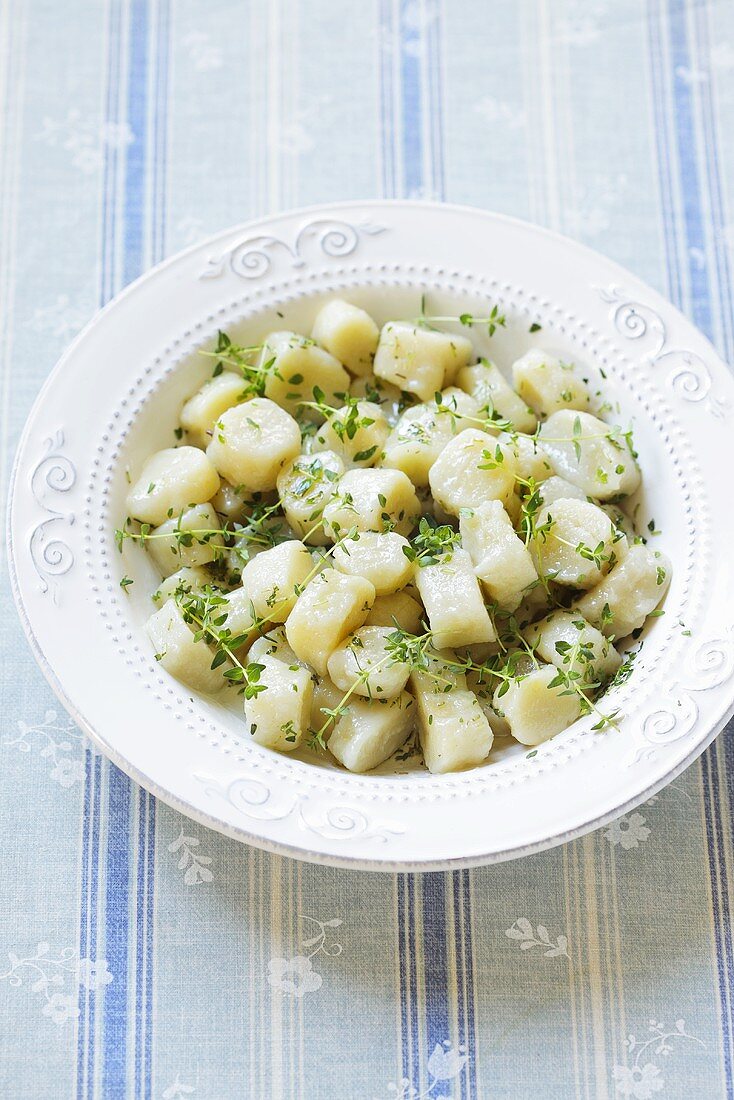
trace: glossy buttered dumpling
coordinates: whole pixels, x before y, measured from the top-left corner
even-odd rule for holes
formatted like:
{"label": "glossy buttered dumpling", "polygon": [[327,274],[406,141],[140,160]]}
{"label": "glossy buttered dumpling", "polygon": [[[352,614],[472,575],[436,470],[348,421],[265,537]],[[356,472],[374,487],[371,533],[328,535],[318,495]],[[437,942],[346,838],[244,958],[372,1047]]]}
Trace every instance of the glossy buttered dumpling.
{"label": "glossy buttered dumpling", "polygon": [[336,453],[348,466],[372,466],[381,455],[383,445],[389,434],[390,428],[381,407],[373,402],[360,401],[340,408],[328,416],[315,435],[311,450]]}
{"label": "glossy buttered dumpling", "polygon": [[627,539],[601,508],[591,502],[572,499],[560,499],[550,506],[539,510],[535,524],[535,536],[530,545],[538,573],[562,585],[586,589],[592,588],[627,551]]}
{"label": "glossy buttered dumpling", "polygon": [[301,541],[289,540],[255,555],[245,566],[242,573],[242,585],[251,600],[256,615],[272,622],[285,622],[303,589],[313,568],[313,563],[308,551]]}
{"label": "glossy buttered dumpling", "polygon": [[312,333],[313,339],[345,366],[350,373],[356,376],[364,376],[371,372],[379,340],[379,330],[375,322],[366,311],[343,300],[334,299],[321,308],[314,322]]}
{"label": "glossy buttered dumpling", "polygon": [[232,372],[225,372],[206,383],[203,387],[184,404],[180,417],[180,424],[187,434],[187,438],[198,447],[205,448],[213,436],[215,423],[224,412],[245,400],[243,377]]}
{"label": "glossy buttered dumpling", "polygon": [[299,454],[301,447],[301,434],[298,424],[291,415],[274,402],[265,398],[255,398],[226,411],[216,423],[213,437],[207,449],[207,456],[222,476],[233,485],[242,486],[253,493],[275,489],[280,471]]}
{"label": "glossy buttered dumpling", "polygon": [[[417,707],[419,737],[426,765],[432,773],[440,774],[472,767],[482,763],[488,755],[493,743],[493,733],[475,693],[468,689],[465,677],[441,662],[440,653],[429,670],[412,672],[411,684]],[[451,685],[450,690],[446,690],[447,683]]]}
{"label": "glossy buttered dumpling", "polygon": [[328,659],[327,666],[328,674],[334,684],[345,692],[351,691],[358,695],[370,698],[393,698],[403,690],[410,674],[410,666],[393,655],[389,642],[394,633],[389,627],[363,626],[338,645]]}
{"label": "glossy buttered dumpling", "polygon": [[333,557],[336,568],[345,573],[364,577],[372,583],[378,596],[396,592],[405,586],[413,575],[414,567],[405,552],[410,550],[410,542],[396,532],[379,532],[365,531],[352,538],[347,539],[335,549]]}
{"label": "glossy buttered dumpling", "polygon": [[384,531],[392,529],[403,535],[409,534],[421,513],[421,506],[411,482],[401,471],[384,469],[354,469],[348,471],[342,478],[332,499],[325,507],[323,513],[326,531],[334,540],[354,527],[359,531]]}
{"label": "glossy buttered dumpling", "polygon": [[559,733],[575,722],[581,713],[581,704],[578,694],[569,691],[563,684],[551,687],[558,676],[558,669],[553,665],[544,665],[514,679],[508,686],[502,684],[495,692],[493,702],[496,710],[508,721],[512,735],[517,741],[529,747],[538,745]]}
{"label": "glossy buttered dumpling", "polygon": [[325,545],[329,539],[321,523],[324,507],[334,496],[336,485],[345,469],[342,459],[332,451],[322,451],[316,454],[301,454],[283,467],[277,478],[277,489],[286,519],[293,531],[312,545]]}
{"label": "glossy buttered dumpling", "polygon": [[401,390],[414,395],[422,401],[428,401],[446,385],[452,383],[459,369],[469,363],[473,353],[473,347],[470,340],[463,336],[449,334],[425,327],[402,322],[389,322],[382,330],[374,364],[374,372],[376,376],[396,385]]}
{"label": "glossy buttered dumpling", "polygon": [[347,635],[363,624],[375,598],[375,590],[370,582],[361,577],[347,576],[335,570],[328,570],[318,576],[308,585],[287,619],[286,634],[289,644],[300,659],[307,662],[322,676],[326,675],[328,658]]}
{"label": "glossy buttered dumpling", "polygon": [[640,472],[626,437],[592,414],[565,409],[552,414],[540,428],[540,444],[555,473],[577,486],[587,495],[603,501],[634,493],[640,484]]}
{"label": "glossy buttered dumpling", "polygon": [[578,376],[573,365],[564,362],[538,349],[533,349],[515,362],[512,369],[514,385],[520,396],[537,414],[547,417],[558,410],[588,410],[590,403],[590,395],[587,384]]}
{"label": "glossy buttered dumpling", "polygon": [[537,424],[536,416],[525,401],[516,393],[497,366],[487,360],[482,360],[477,364],[465,367],[458,372],[457,383],[473,397],[480,407],[496,417],[511,422],[516,431],[533,433]]}
{"label": "glossy buttered dumpling", "polygon": [[320,420],[320,416],[303,402],[314,402],[315,390],[321,391],[326,402],[331,405],[340,404],[339,400],[348,392],[350,380],[349,375],[340,362],[313,341],[290,331],[272,332],[266,339],[261,353],[260,366],[266,376],[265,395],[280,406],[294,413],[300,412],[303,417]]}
{"label": "glossy buttered dumpling", "polygon": [[147,620],[146,631],[154,648],[155,658],[163,669],[195,691],[210,693],[219,691],[225,684],[221,670],[212,670],[211,665],[215,654],[205,643],[195,640],[192,627],[187,624],[174,598],[169,600]]}
{"label": "glossy buttered dumpling", "polygon": [[669,586],[671,575],[670,561],[661,553],[653,551],[647,546],[636,544],[631,547],[623,559],[593,588],[580,599],[576,606],[581,614],[609,637],[622,638],[643,626],[647,617],[659,605]]}
{"label": "glossy buttered dumpling", "polygon": [[457,549],[441,560],[418,570],[416,574],[416,584],[428,617],[435,644],[438,649],[494,641],[497,637],[482,595],[469,553],[462,549]]}
{"label": "glossy buttered dumpling", "polygon": [[[361,773],[374,769],[394,754],[405,742],[415,725],[416,709],[413,697],[408,692],[404,691],[394,698],[370,700],[352,697],[336,721],[328,742],[330,752],[345,767],[352,772]],[[338,700],[344,694],[339,691]]]}
{"label": "glossy buttered dumpling", "polygon": [[219,490],[220,480],[216,467],[202,451],[195,447],[186,446],[160,450],[145,462],[139,476],[128,492],[126,501],[128,516],[148,524],[159,525],[193,505],[206,503]]}
{"label": "glossy buttered dumpling", "polygon": [[428,486],[429,471],[443,449],[455,436],[473,425],[473,421],[479,417],[480,411],[479,405],[473,398],[456,387],[448,387],[439,394],[435,400],[409,407],[401,415],[397,423],[384,442],[383,454],[379,461],[379,465],[403,471],[418,488]]}
{"label": "glossy buttered dumpling", "polygon": [[157,527],[148,541],[148,549],[155,563],[164,577],[177,571],[184,567],[203,566],[218,559],[224,553],[224,544],[217,515],[211,504],[202,504],[187,510]]}
{"label": "glossy buttered dumpling", "polygon": [[517,470],[517,461],[511,447],[498,441],[496,437],[480,430],[468,429],[457,436],[444,448],[429,472],[429,482],[434,498],[447,513],[458,517],[462,508],[476,508],[488,499],[498,499],[507,503],[513,495]]}
{"label": "glossy buttered dumpling", "polygon": [[475,572],[488,596],[501,607],[513,610],[519,605],[525,592],[537,583],[538,575],[531,555],[521,538],[516,534],[509,516],[500,501],[488,501],[476,508],[462,513],[459,524],[463,545],[471,557]]}
{"label": "glossy buttered dumpling", "polygon": [[257,662],[257,673],[256,686],[261,689],[244,701],[245,716],[250,725],[250,734],[257,743],[276,750],[288,752],[297,749],[309,727],[313,690],[313,682],[309,670],[296,664],[289,664],[277,657],[261,656]]}
{"label": "glossy buttered dumpling", "polygon": [[602,633],[586,621],[579,612],[556,610],[539,622],[532,625],[525,630],[525,638],[542,660],[578,677],[578,682],[582,690],[590,691],[615,674],[621,663],[621,657]]}

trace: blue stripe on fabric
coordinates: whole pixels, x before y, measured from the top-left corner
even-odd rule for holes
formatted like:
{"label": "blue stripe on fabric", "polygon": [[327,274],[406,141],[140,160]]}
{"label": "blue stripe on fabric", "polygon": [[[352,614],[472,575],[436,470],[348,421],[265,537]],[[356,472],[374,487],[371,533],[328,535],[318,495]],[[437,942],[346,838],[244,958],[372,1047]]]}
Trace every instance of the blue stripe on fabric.
{"label": "blue stripe on fabric", "polygon": [[[731,276],[727,246],[724,231],[725,222],[717,141],[717,135],[710,79],[704,79],[699,88],[704,133],[705,165],[707,176],[712,227],[713,249],[716,264],[720,320],[723,338],[723,353],[731,363],[734,358],[734,334],[732,327],[734,320]],[[710,49],[707,20],[707,7],[701,3],[694,6],[698,46],[696,68],[704,69],[710,62]]]}
{"label": "blue stripe on fabric", "polygon": [[[711,309],[711,291],[707,265],[697,261],[692,249],[701,249],[699,256],[705,257],[701,192],[693,133],[694,117],[692,87],[681,77],[691,66],[686,20],[686,6],[679,0],[669,0],[669,18],[679,173],[683,190],[688,263],[692,295],[692,310],[695,321],[710,339],[714,337]],[[718,780],[718,754],[715,746],[707,752],[701,766],[704,808],[713,908],[717,974],[720,991],[724,1065],[727,1095],[734,1094],[731,1051],[734,1028],[732,1023],[731,994],[734,971],[727,874],[723,848],[723,833],[720,809],[716,795]],[[725,307],[722,300],[722,313],[728,312],[729,303]],[[709,167],[709,188],[713,169]],[[709,146],[706,150],[710,158],[712,151]]]}
{"label": "blue stripe on fabric", "polygon": [[698,327],[711,339],[713,330],[708,272],[705,261],[696,262],[696,256],[704,258],[706,245],[697,159],[697,142],[691,85],[681,76],[690,68],[686,26],[686,12],[683,0],[669,0],[671,60],[676,128],[678,169],[681,182],[691,297],[692,316]]}
{"label": "blue stripe on fabric", "polygon": [[140,1097],[143,1083],[143,1060],[141,1048],[140,1028],[144,1026],[144,999],[145,995],[144,978],[144,968],[147,907],[146,909],[148,828],[148,795],[141,790],[138,801],[138,848],[136,882],[137,913],[136,918],[135,1002],[135,1015],[136,1031],[134,1077],[134,1097]]}
{"label": "blue stripe on fabric", "polygon": [[106,865],[105,910],[105,937],[107,964],[115,979],[107,988],[104,1006],[104,1020],[102,1093],[106,1100],[123,1100],[127,1093],[126,1080],[128,1006],[128,965],[131,817],[131,782],[116,766],[110,766],[108,781],[108,828],[105,858]]}
{"label": "blue stripe on fabric", "polygon": [[149,49],[148,26],[148,0],[131,0],[130,17],[130,45],[128,91],[128,121],[134,138],[128,148],[125,185],[125,226],[124,285],[141,275],[143,263],[144,214],[145,196],[145,170],[147,139],[148,53]]}
{"label": "blue stripe on fabric", "polygon": [[407,20],[414,17],[416,6],[413,0],[400,0],[400,46],[402,91],[401,102],[401,115],[403,166],[403,192],[405,197],[418,196],[424,190],[422,119],[422,108],[420,82],[420,53],[421,43],[418,28]]}
{"label": "blue stripe on fabric", "polygon": [[147,795],[149,806],[149,838],[147,856],[147,908],[146,915],[147,927],[146,950],[146,983],[145,1016],[147,1023],[144,1052],[144,1100],[151,1100],[152,1094],[153,1012],[153,952],[155,863],[156,811],[156,801],[152,796]]}
{"label": "blue stripe on fabric", "polygon": [[[102,1092],[106,1100],[122,1100],[127,1094],[128,1003],[130,999],[128,965],[129,956],[132,818],[132,783],[118,768],[110,767],[108,806],[108,838],[106,854],[106,946],[108,965],[115,979],[107,988],[104,1023]],[[145,181],[145,167],[147,140],[148,42],[148,0],[131,0],[129,12],[129,35],[127,121],[133,136],[127,151],[124,194],[124,231],[123,282],[127,283],[140,274],[143,264]]]}
{"label": "blue stripe on fabric", "polygon": [[448,990],[448,969],[446,885],[449,880],[446,874],[440,872],[425,874],[421,877],[423,912],[423,942],[426,1020],[426,1045],[428,1053],[451,1036]]}

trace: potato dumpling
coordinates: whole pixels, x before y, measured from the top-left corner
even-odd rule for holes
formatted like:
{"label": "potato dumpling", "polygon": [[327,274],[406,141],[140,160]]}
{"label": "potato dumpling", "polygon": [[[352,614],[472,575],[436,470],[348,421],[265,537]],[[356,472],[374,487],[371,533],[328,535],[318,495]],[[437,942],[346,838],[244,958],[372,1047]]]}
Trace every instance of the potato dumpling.
{"label": "potato dumpling", "polygon": [[506,503],[512,497],[517,471],[517,461],[512,449],[488,433],[474,429],[467,429],[446,445],[429,472],[429,482],[434,498],[446,512],[458,517],[462,508],[474,508],[489,499],[498,499]]}
{"label": "potato dumpling", "polygon": [[550,506],[560,499],[570,499],[587,500],[587,494],[577,486],[556,474],[544,480],[539,486],[538,491],[542,504]]}
{"label": "potato dumpling", "polygon": [[617,429],[588,413],[576,412],[566,409],[553,414],[540,428],[540,443],[555,472],[580,488],[586,495],[605,500],[633,493],[639,486],[641,478],[639,469],[626,440]]}
{"label": "potato dumpling", "polygon": [[291,415],[272,401],[265,398],[255,398],[225,412],[216,423],[214,435],[207,449],[207,455],[218,471],[226,480],[251,492],[264,492],[275,488],[280,470],[299,453],[301,445],[300,429]]}
{"label": "potato dumpling", "polygon": [[289,540],[263,551],[248,561],[242,572],[242,585],[247,591],[257,616],[265,618],[272,622],[284,622],[292,610],[301,591],[313,569],[313,564],[310,554],[302,542],[295,540]]}
{"label": "potato dumpling", "polygon": [[215,423],[224,412],[245,400],[245,385],[241,375],[226,371],[217,377],[210,380],[184,404],[180,417],[180,425],[186,431],[189,441],[202,448],[206,448],[212,437]]}
{"label": "potato dumpling", "polygon": [[622,638],[643,626],[648,615],[657,608],[668,588],[671,576],[670,562],[662,553],[653,551],[643,544],[634,544],[603,580],[580,599],[574,607],[588,620],[599,628],[607,637]]}
{"label": "potato dumpling", "polygon": [[408,692],[402,692],[398,697],[388,700],[369,700],[350,697],[345,713],[338,718],[328,741],[329,750],[344,767],[355,773],[362,773],[373,769],[393,755],[405,742],[414,727],[416,710],[414,700]]}
{"label": "potato dumpling", "polygon": [[234,644],[230,646],[239,654],[245,653],[259,633],[258,629],[255,624],[255,616],[251,598],[248,591],[242,586],[224,594],[220,613],[216,617],[225,620],[216,628],[225,631],[229,631],[229,637]]}
{"label": "potato dumpling", "polygon": [[373,466],[381,456],[383,445],[390,432],[390,427],[380,406],[372,402],[359,401],[342,407],[328,417],[318,430],[312,441],[312,452],[328,451],[335,453],[349,466]]}
{"label": "potato dumpling", "polygon": [[244,701],[245,716],[250,726],[250,733],[254,741],[263,746],[283,752],[291,751],[297,748],[309,727],[313,692],[313,681],[309,671],[297,665],[289,664],[274,656],[263,656],[255,663],[260,666],[257,684],[263,689]]}
{"label": "potato dumpling", "polygon": [[366,311],[341,299],[332,299],[319,310],[313,325],[312,338],[345,366],[352,375],[363,376],[371,373],[373,362],[379,339],[379,328]]}
{"label": "potato dumpling", "polygon": [[224,552],[219,520],[211,504],[204,504],[189,509],[155,528],[145,543],[154,562],[165,578],[183,567],[205,565],[222,556]]}
{"label": "potato dumpling", "polygon": [[217,513],[222,516],[225,522],[235,523],[244,521],[252,502],[250,497],[241,486],[233,486],[222,480],[219,491],[211,498],[211,503]]}
{"label": "potato dumpling", "polygon": [[515,431],[529,433],[534,432],[537,424],[536,416],[526,403],[513,389],[497,366],[488,360],[482,359],[479,363],[465,367],[459,371],[457,378],[458,385],[468,392],[488,414],[510,421]]}
{"label": "potato dumpling", "polygon": [[421,633],[424,610],[422,606],[414,597],[404,590],[387,596],[377,596],[373,605],[365,621],[365,625],[390,627],[392,629],[400,629],[412,634]]}
{"label": "potato dumpling", "polygon": [[416,569],[416,584],[427,614],[435,645],[439,649],[495,641],[496,635],[468,554],[464,549],[456,549],[435,564]]}
{"label": "potato dumpling", "polygon": [[549,687],[559,673],[555,665],[544,665],[511,682],[504,692],[502,684],[494,694],[494,708],[508,721],[512,736],[524,746],[536,746],[556,735],[576,721],[581,712],[581,701],[577,694],[566,695],[563,686]]}
{"label": "potato dumpling", "polygon": [[387,469],[354,469],[347,471],[338,484],[334,497],[323,510],[325,529],[333,539],[355,527],[359,531],[384,531],[393,529],[403,535],[407,535],[415,525],[421,513],[421,506],[409,477],[400,471]]}
{"label": "potato dumpling", "polygon": [[396,592],[407,584],[413,574],[414,567],[404,551],[410,547],[408,540],[395,532],[378,532],[366,531],[358,534],[357,538],[347,540],[337,547],[333,555],[334,564],[341,572],[364,577],[372,583],[378,596]]}
{"label": "potato dumpling", "polygon": [[558,410],[589,410],[590,396],[586,383],[580,378],[572,364],[566,363],[538,349],[532,349],[514,363],[512,369],[514,385],[523,400],[540,416],[547,417]]}
{"label": "potato dumpling", "polygon": [[478,417],[479,407],[472,397],[455,387],[449,387],[440,393],[440,404],[437,400],[412,406],[404,411],[384,444],[384,452],[379,464],[385,467],[402,470],[418,488],[427,486],[429,470],[445,446],[459,433],[472,426],[472,418]]}
{"label": "potato dumpling", "polygon": [[174,599],[170,599],[148,619],[145,629],[153,645],[156,659],[164,670],[194,691],[212,693],[221,689],[225,683],[222,667],[212,671],[211,665],[215,654],[203,640],[195,641],[193,630],[185,621],[181,612]]}
{"label": "potato dumpling", "polygon": [[318,677],[314,689],[311,708],[310,729],[321,736],[324,741],[328,743],[336,721],[325,712],[335,710],[340,706],[345,693],[335,685],[326,677]]}
{"label": "potato dumpling", "polygon": [[298,410],[306,418],[319,422],[322,418],[317,411],[304,406],[302,402],[314,402],[314,390],[320,390],[327,405],[338,405],[348,392],[350,381],[349,375],[340,362],[332,355],[309,339],[293,332],[282,331],[269,334],[264,343],[260,361],[261,368],[267,368],[267,379],[265,385],[265,396],[284,408],[294,413]]}
{"label": "potato dumpling", "polygon": [[475,509],[462,512],[459,523],[463,546],[470,556],[475,572],[488,596],[502,608],[513,610],[519,605],[525,592],[538,578],[531,554],[514,529],[511,521],[501,502],[495,500],[486,502]]}
{"label": "potato dumpling", "polygon": [[345,692],[350,691],[360,696],[377,699],[395,697],[405,688],[410,672],[410,665],[392,658],[388,639],[395,632],[388,627],[362,626],[338,645],[327,660],[328,673],[333,683]]}
{"label": "potato dumpling", "polygon": [[278,475],[277,486],[284,513],[291,528],[311,545],[325,545],[329,540],[320,523],[324,507],[334,495],[336,484],[344,472],[344,464],[339,456],[331,451],[323,451],[313,455],[302,454],[286,465]]}
{"label": "potato dumpling", "polygon": [[270,624],[265,628],[266,632],[261,636],[255,639],[249,649],[249,662],[259,662],[264,657],[275,657],[287,665],[300,663],[296,655],[288,643],[283,624]]}
{"label": "potato dumpling", "polygon": [[451,679],[456,681],[450,691],[445,690],[445,685],[428,672],[413,672],[411,676],[411,688],[416,701],[419,738],[427,767],[432,774],[442,774],[475,766],[486,760],[493,743],[492,730],[475,694],[467,688],[465,677],[452,672]]}
{"label": "potato dumpling", "polygon": [[531,540],[530,548],[539,574],[549,578],[562,585],[586,589],[592,588],[618,559],[622,558],[627,550],[627,540],[601,508],[591,502],[561,498],[549,507],[541,508],[535,519],[535,537]]}
{"label": "potato dumpling", "polygon": [[450,334],[404,322],[391,322],[383,326],[374,362],[374,372],[376,376],[394,384],[404,391],[416,395],[421,401],[429,401],[435,393],[454,380],[458,371],[470,361],[473,355],[473,347],[470,340],[463,336]]}
{"label": "potato dumpling", "polygon": [[286,623],[286,638],[297,656],[311,665],[322,676],[326,675],[328,658],[344,638],[363,624],[375,598],[375,590],[370,582],[361,577],[347,576],[333,568],[319,575],[309,584],[298,600]]}
{"label": "potato dumpling", "polygon": [[145,462],[139,476],[128,492],[126,502],[127,512],[130,517],[149,524],[160,525],[173,515],[177,515],[193,505],[204,504],[219,490],[220,480],[216,469],[206,454],[196,447],[184,446],[158,451]]}
{"label": "potato dumpling", "polygon": [[537,444],[534,438],[529,436],[520,434],[514,435],[503,432],[497,438],[504,445],[508,446],[514,454],[517,462],[517,476],[526,481],[532,479],[538,484],[553,476],[553,468],[549,460],[543,451]]}
{"label": "potato dumpling", "polygon": [[188,594],[195,594],[201,592],[207,585],[211,584],[211,577],[205,568],[198,566],[185,566],[165,578],[153,594],[152,599],[155,604],[162,605],[167,600],[174,597],[177,593]]}
{"label": "potato dumpling", "polygon": [[539,622],[533,624],[524,631],[525,638],[542,660],[572,674],[580,674],[579,685],[586,691],[592,690],[615,674],[621,663],[621,657],[602,633],[584,619],[579,612],[556,610]]}

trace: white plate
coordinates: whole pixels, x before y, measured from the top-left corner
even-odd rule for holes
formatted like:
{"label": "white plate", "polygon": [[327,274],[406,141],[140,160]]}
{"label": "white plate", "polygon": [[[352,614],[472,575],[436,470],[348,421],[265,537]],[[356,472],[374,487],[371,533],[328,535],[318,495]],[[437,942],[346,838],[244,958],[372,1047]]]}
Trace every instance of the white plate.
{"label": "white plate", "polygon": [[[471,209],[416,203],[340,204],[295,212],[240,226],[174,257],[129,287],[82,332],[51,375],[29,416],[16,459],[8,510],[12,586],[24,626],[42,670],[72,716],[115,763],[163,800],[211,827],[266,849],[324,863],[374,869],[444,869],[516,857],[551,846],[598,826],[646,798],[690,764],[733,713],[734,640],[730,621],[734,524],[729,488],[734,459],[733,380],[709,343],[671,306],[627,272],[579,245],[530,225]],[[594,734],[588,717],[531,755],[519,745],[472,772],[435,777],[402,763],[362,777],[269,752],[246,741],[239,713],[188,693],[157,666],[142,627],[156,580],[143,551],[129,543],[119,555],[112,534],[123,518],[127,471],[158,447],[170,445],[180,402],[211,369],[196,350],[219,329],[247,331],[249,344],[275,326],[307,331],[319,303],[337,292],[366,307],[379,319],[416,316],[424,290],[431,313],[481,312],[497,302],[509,321],[491,340],[492,354],[502,366],[534,344],[581,362],[620,406],[622,422],[633,421],[646,487],[640,513],[663,530],[655,541],[673,560],[674,573],[663,616],[651,624],[631,678],[605,701],[624,712],[619,729]],[[136,582],[126,593],[118,585],[125,572]]]}

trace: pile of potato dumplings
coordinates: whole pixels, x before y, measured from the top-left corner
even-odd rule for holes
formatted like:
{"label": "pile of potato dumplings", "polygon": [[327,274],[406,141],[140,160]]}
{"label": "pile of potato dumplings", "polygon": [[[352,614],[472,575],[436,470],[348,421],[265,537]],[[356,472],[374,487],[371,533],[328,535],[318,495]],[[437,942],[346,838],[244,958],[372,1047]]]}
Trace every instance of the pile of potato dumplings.
{"label": "pile of potato dumplings", "polygon": [[597,701],[623,662],[615,644],[640,629],[664,596],[670,580],[670,563],[635,532],[624,504],[641,484],[631,434],[600,418],[603,401],[574,366],[534,347],[511,365],[512,384],[495,363],[477,357],[469,334],[479,318],[391,321],[380,328],[362,308],[337,298],[322,305],[309,338],[290,331],[273,332],[258,346],[242,348],[220,333],[212,378],[184,403],[175,445],[153,454],[131,482],[120,540],[141,543],[164,578],[153,596],[156,607],[145,627],[161,667],[196,692],[241,691],[249,735],[259,744],[286,753],[308,742],[354,772],[370,771],[400,751],[415,733],[428,770],[443,774],[486,762],[496,735],[535,747],[592,710],[601,715]]}

